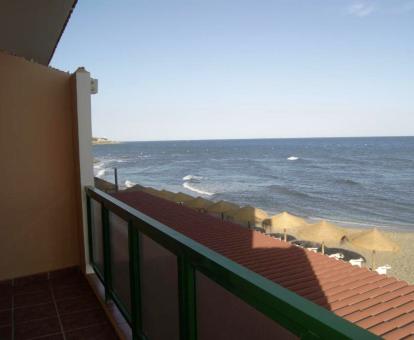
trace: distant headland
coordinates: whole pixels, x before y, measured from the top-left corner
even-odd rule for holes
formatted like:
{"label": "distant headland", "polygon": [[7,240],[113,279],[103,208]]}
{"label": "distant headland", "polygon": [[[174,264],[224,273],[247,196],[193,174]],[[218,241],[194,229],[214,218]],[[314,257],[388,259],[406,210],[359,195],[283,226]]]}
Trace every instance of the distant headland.
{"label": "distant headland", "polygon": [[117,144],[120,142],[116,141],[113,141],[106,138],[100,137],[92,137],[92,144],[94,145],[111,144]]}

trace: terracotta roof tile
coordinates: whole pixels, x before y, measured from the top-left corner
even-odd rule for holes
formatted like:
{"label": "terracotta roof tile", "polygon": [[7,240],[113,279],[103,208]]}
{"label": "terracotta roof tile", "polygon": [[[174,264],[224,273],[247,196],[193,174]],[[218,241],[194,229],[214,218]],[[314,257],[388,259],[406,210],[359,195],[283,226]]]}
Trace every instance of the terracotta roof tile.
{"label": "terracotta roof tile", "polygon": [[342,261],[335,260],[321,254],[314,253],[239,226],[227,221],[222,221],[214,217],[142,192],[114,193],[119,199],[166,225],[261,275],[334,312],[340,316],[388,339],[399,339],[414,336],[414,286],[390,277],[379,275],[364,268],[354,267]]}
{"label": "terracotta roof tile", "polygon": [[388,340],[395,339],[414,339],[414,322],[400,328],[398,328],[383,335],[384,339]]}
{"label": "terracotta roof tile", "polygon": [[411,324],[414,316],[413,313],[409,313],[402,315],[391,320],[386,322],[383,322],[369,329],[371,331],[377,334],[382,335],[390,332],[393,330],[397,329],[402,328],[407,325]]}

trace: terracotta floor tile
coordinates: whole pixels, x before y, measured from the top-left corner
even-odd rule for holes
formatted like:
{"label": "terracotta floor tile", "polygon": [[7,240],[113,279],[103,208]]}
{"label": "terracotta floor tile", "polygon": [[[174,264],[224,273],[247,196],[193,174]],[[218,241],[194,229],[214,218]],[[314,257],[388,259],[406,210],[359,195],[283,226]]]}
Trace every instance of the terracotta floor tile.
{"label": "terracotta floor tile", "polygon": [[58,311],[60,315],[71,313],[85,311],[100,308],[100,305],[95,296],[89,296],[84,296],[76,298],[68,299],[61,300],[57,301],[57,305]]}
{"label": "terracotta floor tile", "polygon": [[82,312],[61,315],[61,319],[63,326],[64,332],[66,332],[95,325],[108,323],[106,315],[101,308]]}
{"label": "terracotta floor tile", "polygon": [[4,296],[12,295],[13,293],[12,280],[3,280],[5,281],[0,281],[0,290],[2,298]]}
{"label": "terracotta floor tile", "polygon": [[10,309],[11,310],[0,311],[0,327],[3,326],[11,325],[12,321],[12,310]]}
{"label": "terracotta floor tile", "polygon": [[54,334],[56,335],[52,335],[44,337],[43,336],[40,338],[36,338],[36,340],[63,340],[64,338],[62,334]]}
{"label": "terracotta floor tile", "polygon": [[12,297],[11,295],[7,295],[5,296],[1,296],[0,299],[0,311],[2,310],[11,309],[12,305]]}
{"label": "terracotta floor tile", "polygon": [[14,296],[14,306],[17,307],[25,307],[42,304],[48,303],[52,302],[52,296],[50,291],[42,291],[40,292],[30,293],[18,295]]}
{"label": "terracotta floor tile", "polygon": [[25,285],[14,287],[14,295],[18,295],[32,293],[42,292],[46,291],[50,291],[50,286],[48,282],[46,281],[39,281],[41,282],[37,282],[29,283]]}
{"label": "terracotta floor tile", "polygon": [[34,306],[15,308],[14,311],[14,320],[16,324],[24,322],[32,321],[34,320],[47,318],[56,317],[57,315],[55,307],[53,303],[46,303],[48,304],[34,305]]}
{"label": "terracotta floor tile", "polygon": [[15,340],[21,340],[33,338],[42,336],[58,334],[61,332],[59,322],[57,317],[52,318],[44,319],[22,323],[15,326]]}
{"label": "terracotta floor tile", "polygon": [[111,326],[108,324],[104,325],[100,325],[88,327],[77,331],[68,332],[64,333],[67,340],[117,340],[118,338]]}
{"label": "terracotta floor tile", "polygon": [[8,279],[4,280],[1,280],[0,283],[0,289],[7,287],[11,287],[12,285],[12,280]]}
{"label": "terracotta floor tile", "polygon": [[0,339],[3,340],[12,340],[12,327],[10,326],[5,326],[1,327],[0,328]]}
{"label": "terracotta floor tile", "polygon": [[50,279],[50,283],[53,289],[57,290],[60,288],[72,287],[79,286],[86,286],[87,284],[84,279],[81,275],[76,274],[72,277],[70,277],[64,278],[64,277],[51,280]]}
{"label": "terracotta floor tile", "polygon": [[81,285],[69,286],[65,287],[53,288],[53,293],[56,300],[57,301],[64,299],[70,299],[80,297],[89,296],[93,296],[93,291],[92,293],[91,288],[86,285],[82,284]]}

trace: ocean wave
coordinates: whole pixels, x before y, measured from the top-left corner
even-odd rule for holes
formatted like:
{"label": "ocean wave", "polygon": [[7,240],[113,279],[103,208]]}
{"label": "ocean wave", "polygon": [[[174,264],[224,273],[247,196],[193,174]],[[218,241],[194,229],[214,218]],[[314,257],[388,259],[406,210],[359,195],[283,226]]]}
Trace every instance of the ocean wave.
{"label": "ocean wave", "polygon": [[126,180],[125,183],[125,187],[130,188],[136,185],[136,183],[128,180]]}
{"label": "ocean wave", "polygon": [[105,175],[105,170],[107,169],[98,169],[100,170],[96,171],[95,177],[101,178],[102,177]]}
{"label": "ocean wave", "polygon": [[295,156],[291,156],[287,158],[287,160],[294,161],[294,160],[298,160],[300,158]]}
{"label": "ocean wave", "polygon": [[338,179],[334,181],[337,182],[335,183],[350,185],[361,185],[360,183],[350,179]]}
{"label": "ocean wave", "polygon": [[200,194],[203,195],[211,196],[215,194],[210,192],[209,192],[196,188],[193,186],[188,182],[184,182],[183,185],[183,187],[189,190]]}
{"label": "ocean wave", "polygon": [[274,184],[267,187],[266,186],[266,190],[270,190],[269,191],[298,197],[301,197],[308,198],[312,196],[308,194],[300,191],[283,186]]}
{"label": "ocean wave", "polygon": [[182,178],[183,181],[188,181],[197,182],[203,179],[203,177],[201,176],[191,175],[187,175]]}
{"label": "ocean wave", "polygon": [[102,164],[107,165],[113,165],[117,163],[125,163],[129,162],[134,159],[132,158],[105,158],[101,159]]}

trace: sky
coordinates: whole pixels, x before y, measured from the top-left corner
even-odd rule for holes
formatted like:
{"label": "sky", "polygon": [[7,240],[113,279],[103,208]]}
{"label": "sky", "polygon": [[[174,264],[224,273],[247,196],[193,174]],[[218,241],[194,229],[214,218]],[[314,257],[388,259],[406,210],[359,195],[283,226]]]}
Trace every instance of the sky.
{"label": "sky", "polygon": [[92,97],[93,135],[122,141],[133,140],[168,140],[211,139],[382,136],[414,135],[414,0],[368,0],[364,1],[332,0],[163,0],[107,1],[79,0],[53,57],[51,66],[71,73],[83,65],[99,83],[99,93]]}

